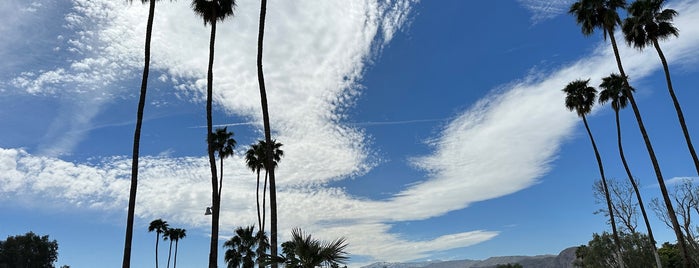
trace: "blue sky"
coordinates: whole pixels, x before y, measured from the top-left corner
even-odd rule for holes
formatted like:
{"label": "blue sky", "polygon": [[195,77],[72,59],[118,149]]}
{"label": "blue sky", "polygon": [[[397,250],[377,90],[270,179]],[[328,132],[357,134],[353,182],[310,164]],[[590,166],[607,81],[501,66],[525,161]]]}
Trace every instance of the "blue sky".
{"label": "blue sky", "polygon": [[[502,255],[557,254],[561,249],[586,243],[593,233],[608,229],[592,194],[592,183],[599,176],[591,147],[578,117],[564,108],[561,90],[571,80],[590,78],[594,86],[616,69],[611,49],[599,33],[584,38],[573,18],[565,13],[571,1],[333,1],[269,1],[264,64],[274,136],[284,144],[285,156],[278,171],[279,226],[282,242],[296,226],[322,238],[347,237],[352,267],[377,261],[476,259]],[[134,122],[141,68],[146,6],[110,0],[35,1],[8,0],[0,8],[0,36],[0,95],[0,238],[32,231],[59,240],[59,263],[79,267],[119,267],[122,257]],[[154,262],[154,234],[147,232],[148,222],[159,217],[189,232],[181,242],[178,263],[184,267],[199,267],[207,261],[210,218],[202,213],[210,205],[203,96],[210,32],[189,8],[189,1],[158,2],[154,27],[152,67],[141,147],[141,167],[135,225],[133,262],[136,267],[148,267]],[[255,223],[254,175],[245,167],[240,154],[262,136],[255,62],[258,2],[239,1],[235,17],[218,26],[215,69],[215,124],[234,130],[239,153],[226,160],[221,225],[223,243],[235,227]],[[696,177],[668,95],[657,55],[651,50],[640,52],[622,45],[621,54],[666,179]],[[699,54],[699,1],[669,1],[681,13],[675,20],[681,36],[661,43],[670,63],[673,81],[694,138],[699,125],[695,104]],[[627,157],[648,201],[659,194],[656,180],[630,111],[621,112]],[[613,111],[600,106],[589,118],[610,178],[626,178],[617,158]],[[673,241],[673,234],[653,217],[657,241]]]}

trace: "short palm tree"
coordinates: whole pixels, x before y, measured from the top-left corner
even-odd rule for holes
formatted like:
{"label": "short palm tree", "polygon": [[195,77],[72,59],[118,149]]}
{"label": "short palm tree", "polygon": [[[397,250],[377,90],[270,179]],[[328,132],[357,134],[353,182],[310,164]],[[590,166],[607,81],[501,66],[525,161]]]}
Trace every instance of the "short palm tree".
{"label": "short palm tree", "polygon": [[[206,106],[208,155],[212,179],[212,207],[218,207],[218,200],[216,200],[218,195],[216,167],[213,144],[211,143],[213,134],[212,130],[213,126],[212,113],[213,79],[213,69],[215,40],[216,26],[218,21],[223,21],[227,18],[233,15],[233,11],[235,4],[235,0],[193,0],[191,5],[195,13],[203,19],[205,25],[211,24],[211,28],[209,50],[209,57],[207,77],[207,97]],[[217,268],[218,244],[218,228],[219,212],[214,209],[212,212],[212,233],[210,246],[209,263],[209,268]]]}
{"label": "short palm tree", "polygon": [[628,164],[626,160],[622,144],[622,139],[620,123],[620,110],[626,107],[628,103],[628,98],[627,94],[633,92],[634,88],[626,88],[627,85],[624,78],[617,74],[611,74],[611,75],[602,79],[603,81],[600,85],[601,91],[599,95],[599,103],[602,104],[609,102],[615,113],[615,119],[617,134],[618,148],[621,160],[630,182],[635,192],[648,234],[648,237],[652,246],[657,268],[662,268],[662,264],[658,253],[656,244],[642,198],[635,179],[634,179]]}
{"label": "short palm tree", "polygon": [[254,225],[246,227],[238,227],[235,231],[235,236],[224,243],[224,248],[228,248],[225,253],[224,258],[228,268],[253,268],[255,263],[260,263],[261,258],[269,247],[266,235],[262,232],[255,232]]}
{"label": "short palm tree", "polygon": [[151,222],[148,228],[148,232],[156,231],[156,235],[155,257],[156,268],[158,267],[158,247],[160,238],[160,234],[165,233],[169,228],[169,226],[167,222],[162,220],[163,219],[156,219]]}
{"label": "short palm tree", "polygon": [[[143,115],[146,98],[147,86],[149,73],[150,55],[150,48],[153,22],[155,7],[155,0],[140,0],[143,3],[149,2],[149,11],[147,20],[145,41],[144,48],[144,66],[139,98],[139,102],[137,108],[137,117],[134,138],[132,156],[132,164],[130,188],[128,209],[123,260],[122,267],[126,268],[130,267],[131,248],[132,242],[136,197],[137,193],[138,171],[138,167],[141,130],[143,119]],[[132,0],[128,0],[131,4]]]}
{"label": "short palm tree", "polygon": [[346,252],[344,251],[347,246],[345,238],[339,238],[329,242],[324,242],[314,238],[309,234],[304,233],[301,229],[295,228],[292,232],[292,236],[291,240],[283,243],[282,248],[283,256],[274,258],[277,262],[283,262],[285,267],[294,268],[335,267],[345,263],[349,258]]}
{"label": "short palm tree", "polygon": [[610,220],[617,251],[616,254],[618,257],[620,266],[624,267],[623,261],[621,258],[621,245],[616,226],[612,202],[610,196],[608,187],[601,158],[586,118],[586,115],[590,113],[595,102],[597,90],[596,89],[588,85],[589,79],[587,80],[576,80],[568,84],[562,91],[566,93],[565,106],[571,111],[575,111],[582,119],[592,145],[598,165],[606,201],[608,208]]}
{"label": "short palm tree", "polygon": [[693,160],[697,174],[699,174],[699,159],[692,143],[691,137],[686,125],[684,115],[675,92],[673,88],[668,64],[664,54],[659,44],[659,40],[664,40],[679,35],[679,31],[672,23],[673,18],[678,14],[674,9],[662,9],[665,2],[664,0],[638,0],[631,4],[628,8],[629,17],[625,19],[622,27],[627,43],[641,50],[650,45],[654,47],[658,54],[664,70],[667,86],[670,95],[691,156]]}
{"label": "short palm tree", "polygon": [[[609,37],[612,47],[619,72],[625,83],[627,88],[631,88],[628,81],[628,77],[624,71],[615,37],[614,32],[617,27],[621,22],[617,10],[626,6],[625,0],[579,0],[570,6],[569,13],[575,16],[577,22],[581,27],[583,35],[591,35],[595,29],[602,29],[604,33],[603,38]],[[677,238],[685,267],[689,267],[690,263],[686,244],[670,198],[664,180],[660,167],[651,142],[645,127],[637,104],[633,94],[629,93],[627,95],[636,119],[640,131],[644,140],[663,198],[664,203],[672,223],[673,229]]]}

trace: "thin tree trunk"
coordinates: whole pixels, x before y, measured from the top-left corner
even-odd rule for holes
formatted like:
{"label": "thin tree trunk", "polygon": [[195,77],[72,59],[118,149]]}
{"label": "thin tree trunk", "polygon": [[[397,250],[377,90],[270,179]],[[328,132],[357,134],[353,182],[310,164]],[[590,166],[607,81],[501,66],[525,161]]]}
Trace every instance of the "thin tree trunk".
{"label": "thin tree trunk", "polygon": [[173,241],[171,240],[170,239],[169,251],[167,265],[166,267],[169,268],[170,260],[171,260],[172,250],[172,245]]}
{"label": "thin tree trunk", "polygon": [[618,147],[621,160],[630,182],[633,188],[636,195],[647,230],[649,241],[653,249],[653,252],[656,263],[656,268],[662,268],[662,265],[652,230],[644,205],[638,186],[635,179],[634,179],[627,162],[625,156],[622,144],[622,138],[620,125],[619,110],[615,109],[615,116],[617,132]]}
{"label": "thin tree trunk", "polygon": [[[263,190],[263,195],[262,214],[262,226],[265,226],[266,222],[266,197],[267,187],[268,177],[268,173],[266,170],[265,174]],[[264,231],[264,227],[262,230]]]}
{"label": "thin tree trunk", "polygon": [[[276,193],[275,176],[273,162],[273,145],[271,137],[270,122],[268,110],[266,92],[262,65],[263,47],[264,28],[266,12],[266,0],[261,0],[260,16],[258,38],[257,66],[258,80],[261,98],[261,105],[263,116],[265,139],[267,144],[266,148],[267,156],[266,162],[269,176],[270,186],[270,207],[271,215],[270,246],[270,254],[273,256],[277,256],[277,212]],[[278,264],[276,262],[271,265],[272,268],[277,268]]]}
{"label": "thin tree trunk", "polygon": [[688,147],[688,149],[691,155],[698,175],[699,175],[699,160],[696,152],[692,143],[690,135],[686,125],[684,115],[676,95],[673,88],[671,78],[668,64],[664,55],[657,40],[653,40],[654,46],[659,56],[664,69],[668,90],[672,99],[674,107]]}
{"label": "thin tree trunk", "polygon": [[608,209],[613,235],[614,241],[616,245],[616,252],[618,263],[621,268],[625,267],[623,260],[621,256],[621,245],[617,230],[616,225],[613,208],[612,201],[610,197],[608,186],[606,179],[602,162],[600,155],[587,121],[585,116],[583,114],[582,117],[584,124],[592,145],[598,165],[599,170],[603,186],[604,193]]}
{"label": "thin tree trunk", "polygon": [[173,263],[173,268],[176,268],[177,255],[178,251],[178,245],[179,239],[177,240],[175,240],[175,251]]}
{"label": "thin tree trunk", "polygon": [[[221,199],[222,184],[223,176],[223,163],[224,158],[220,155],[219,154],[220,162],[220,174],[218,188],[218,196],[219,202]],[[219,211],[220,209],[220,203],[219,205]]]}
{"label": "thin tree trunk", "polygon": [[[214,149],[212,143],[212,108],[213,76],[214,46],[215,42],[216,21],[215,19],[211,21],[211,26],[210,49],[208,70],[207,83],[207,102],[206,106],[207,128],[207,138],[209,162],[210,164],[212,179],[212,231],[210,245],[209,264],[209,268],[217,268],[218,236],[219,226],[219,204],[217,178],[216,166],[214,154]],[[213,17],[217,17],[215,13]]]}
{"label": "thin tree trunk", "polygon": [[132,159],[132,165],[131,180],[127,218],[124,251],[122,266],[124,268],[129,268],[130,266],[132,240],[136,198],[137,192],[138,166],[141,130],[143,118],[143,112],[145,106],[150,59],[150,47],[154,14],[156,0],[151,0],[149,4],[149,14],[147,24],[144,51],[144,66],[139,101],[137,111],[137,118],[134,136]]}
{"label": "thin tree trunk", "polygon": [[[627,91],[630,102],[641,133],[654,169],[659,186],[660,187],[664,202],[667,210],[682,254],[683,266],[687,268],[691,267],[689,260],[689,256],[686,244],[671,201],[660,169],[658,161],[653,149],[652,145],[641,117],[640,112],[635,100],[633,93]],[[628,78],[625,73],[621,61],[613,29],[608,29],[607,33],[610,38],[615,57],[619,71],[624,80],[625,84],[629,87]]]}
{"label": "thin tree trunk", "polygon": [[158,252],[159,238],[159,234],[161,233],[157,232],[156,237],[155,255],[155,258],[156,268],[158,268],[159,264],[158,266]]}
{"label": "thin tree trunk", "polygon": [[257,169],[257,175],[256,194],[256,201],[257,209],[258,225],[258,229],[261,231],[263,231],[262,220],[261,220],[260,201],[259,197],[260,175],[260,171],[261,170]]}

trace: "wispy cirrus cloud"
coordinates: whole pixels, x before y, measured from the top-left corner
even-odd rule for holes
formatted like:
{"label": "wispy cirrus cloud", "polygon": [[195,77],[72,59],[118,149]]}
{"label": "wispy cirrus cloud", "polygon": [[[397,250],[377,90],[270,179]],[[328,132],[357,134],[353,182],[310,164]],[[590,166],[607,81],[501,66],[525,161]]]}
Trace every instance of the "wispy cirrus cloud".
{"label": "wispy cirrus cloud", "polygon": [[574,1],[572,0],[517,0],[521,5],[532,13],[531,19],[533,24],[536,24],[555,17],[562,14],[566,13],[569,7]]}

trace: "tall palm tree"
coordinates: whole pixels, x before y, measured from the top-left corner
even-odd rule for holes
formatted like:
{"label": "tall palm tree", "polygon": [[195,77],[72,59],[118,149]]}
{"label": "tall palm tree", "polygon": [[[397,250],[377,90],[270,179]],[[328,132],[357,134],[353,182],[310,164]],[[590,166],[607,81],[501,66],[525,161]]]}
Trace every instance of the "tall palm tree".
{"label": "tall palm tree", "polygon": [[160,234],[166,232],[169,228],[169,226],[167,222],[162,220],[163,219],[156,219],[151,222],[148,228],[148,232],[156,231],[156,235],[155,257],[156,268],[158,267],[158,247],[160,238]]}
{"label": "tall palm tree", "polygon": [[285,267],[294,268],[335,267],[345,263],[349,258],[346,252],[344,251],[347,245],[345,238],[339,238],[329,242],[324,242],[314,238],[309,234],[304,233],[301,229],[296,228],[292,230],[292,240],[282,243],[282,249],[284,256],[274,258],[274,261],[285,263]]}
{"label": "tall palm tree", "polygon": [[212,136],[213,140],[211,142],[213,145],[215,152],[217,153],[220,160],[220,174],[218,188],[218,197],[220,201],[221,194],[223,175],[223,160],[233,155],[236,144],[237,143],[232,137],[235,133],[227,131],[227,127],[222,128],[217,128]]}
{"label": "tall palm tree", "polygon": [[[610,39],[615,58],[620,75],[624,78],[625,85],[629,88],[628,78],[623,68],[616,41],[614,34],[616,27],[622,22],[616,10],[622,8],[626,5],[625,0],[580,0],[572,4],[569,13],[574,15],[584,35],[591,35],[595,29],[602,29],[604,33],[603,37]],[[664,204],[668,211],[677,240],[682,254],[684,266],[690,267],[689,257],[686,244],[663,178],[656,155],[655,154],[649,137],[645,127],[637,104],[633,94],[629,93],[628,98],[648,152],[663,198]]]}
{"label": "tall palm tree", "polygon": [[[144,4],[149,1],[149,14],[147,20],[146,32],[144,50],[144,66],[140,91],[139,102],[137,108],[137,117],[134,138],[132,156],[132,164],[130,188],[125,239],[124,252],[122,266],[124,268],[129,268],[130,264],[135,206],[137,192],[138,170],[139,151],[140,143],[140,137],[143,118],[143,113],[146,99],[147,85],[149,72],[150,56],[150,47],[154,14],[155,8],[155,0],[140,0]],[[130,4],[132,0],[127,0]]]}
{"label": "tall palm tree", "polygon": [[224,248],[228,248],[225,253],[225,259],[228,268],[253,268],[255,263],[259,261],[262,256],[269,246],[267,242],[267,238],[263,232],[255,232],[253,225],[244,228],[240,227],[236,228],[234,236],[224,243]]}
{"label": "tall palm tree", "polygon": [[[178,244],[179,240],[185,238],[186,236],[186,230],[181,228],[175,228],[173,229],[169,229],[168,232],[168,236],[167,236],[170,240],[175,242],[175,251],[173,263],[173,268],[176,268],[177,255],[178,251]],[[168,268],[169,266],[169,260],[168,262]]]}
{"label": "tall palm tree", "polygon": [[[272,140],[272,155],[271,168],[267,168],[268,163],[267,162],[267,154],[265,150],[262,160],[263,164],[263,168],[265,171],[264,184],[263,189],[263,193],[262,226],[265,226],[266,220],[266,196],[268,180],[269,170],[277,168],[279,162],[283,156],[285,152],[280,147],[284,145],[276,141],[277,140]],[[264,148],[267,148],[267,143],[265,141],[260,145]],[[261,230],[264,231],[264,229]]]}
{"label": "tall palm tree", "polygon": [[599,98],[599,103],[602,104],[609,102],[615,113],[615,119],[617,134],[618,148],[621,160],[630,182],[635,192],[648,234],[648,237],[652,246],[657,268],[662,268],[662,264],[658,253],[656,244],[642,198],[635,179],[634,179],[626,160],[622,144],[622,140],[620,124],[620,118],[619,114],[620,110],[626,107],[628,103],[628,98],[627,93],[631,93],[635,90],[632,88],[626,88],[626,83],[624,83],[624,78],[617,74],[611,74],[611,75],[602,79],[603,81],[599,87],[603,89],[600,93]]}
{"label": "tall palm tree", "polygon": [[620,267],[624,267],[623,261],[621,257],[621,245],[616,226],[612,202],[610,196],[608,187],[601,158],[586,118],[586,115],[590,113],[595,101],[597,91],[596,89],[588,85],[589,79],[587,80],[576,80],[568,84],[562,91],[566,93],[565,106],[571,111],[575,111],[582,119],[592,145],[598,165],[605,197],[609,212],[610,222],[612,228],[615,245],[617,251],[616,254],[618,258]]}
{"label": "tall palm tree", "polygon": [[676,95],[673,88],[668,64],[664,54],[659,44],[659,40],[664,40],[679,35],[679,31],[672,23],[673,18],[679,13],[672,9],[662,9],[665,0],[638,0],[631,4],[628,8],[629,17],[625,19],[622,28],[626,41],[628,44],[641,50],[651,44],[656,50],[658,54],[664,70],[667,86],[670,95],[691,156],[693,160],[698,175],[699,173],[699,159],[692,143],[690,135],[686,125],[684,115]]}
{"label": "tall palm tree", "polygon": [[[207,143],[209,162],[211,171],[212,195],[212,207],[219,207],[217,196],[218,196],[216,166],[214,154],[214,149],[211,136],[213,135],[212,129],[213,125],[212,120],[212,103],[213,81],[213,69],[215,40],[216,26],[218,21],[223,21],[228,17],[233,15],[233,11],[235,4],[235,0],[192,0],[192,7],[195,13],[203,19],[205,25],[211,24],[211,29],[209,49],[209,57],[207,77],[207,100],[206,106],[207,128]],[[212,233],[210,246],[209,263],[209,268],[217,268],[218,244],[218,231],[219,211],[213,208],[212,215]]]}
{"label": "tall palm tree", "polygon": [[[266,149],[267,155],[272,155],[273,153],[270,122],[268,108],[265,84],[262,64],[264,32],[267,0],[261,0],[260,14],[258,36],[257,65],[258,82],[259,86],[265,138],[267,144]],[[277,211],[276,192],[275,167],[272,158],[267,158],[265,162],[269,176],[270,188],[270,209],[271,214],[270,221],[271,253],[273,256],[277,256]],[[277,268],[277,264],[273,263],[271,268]]]}

